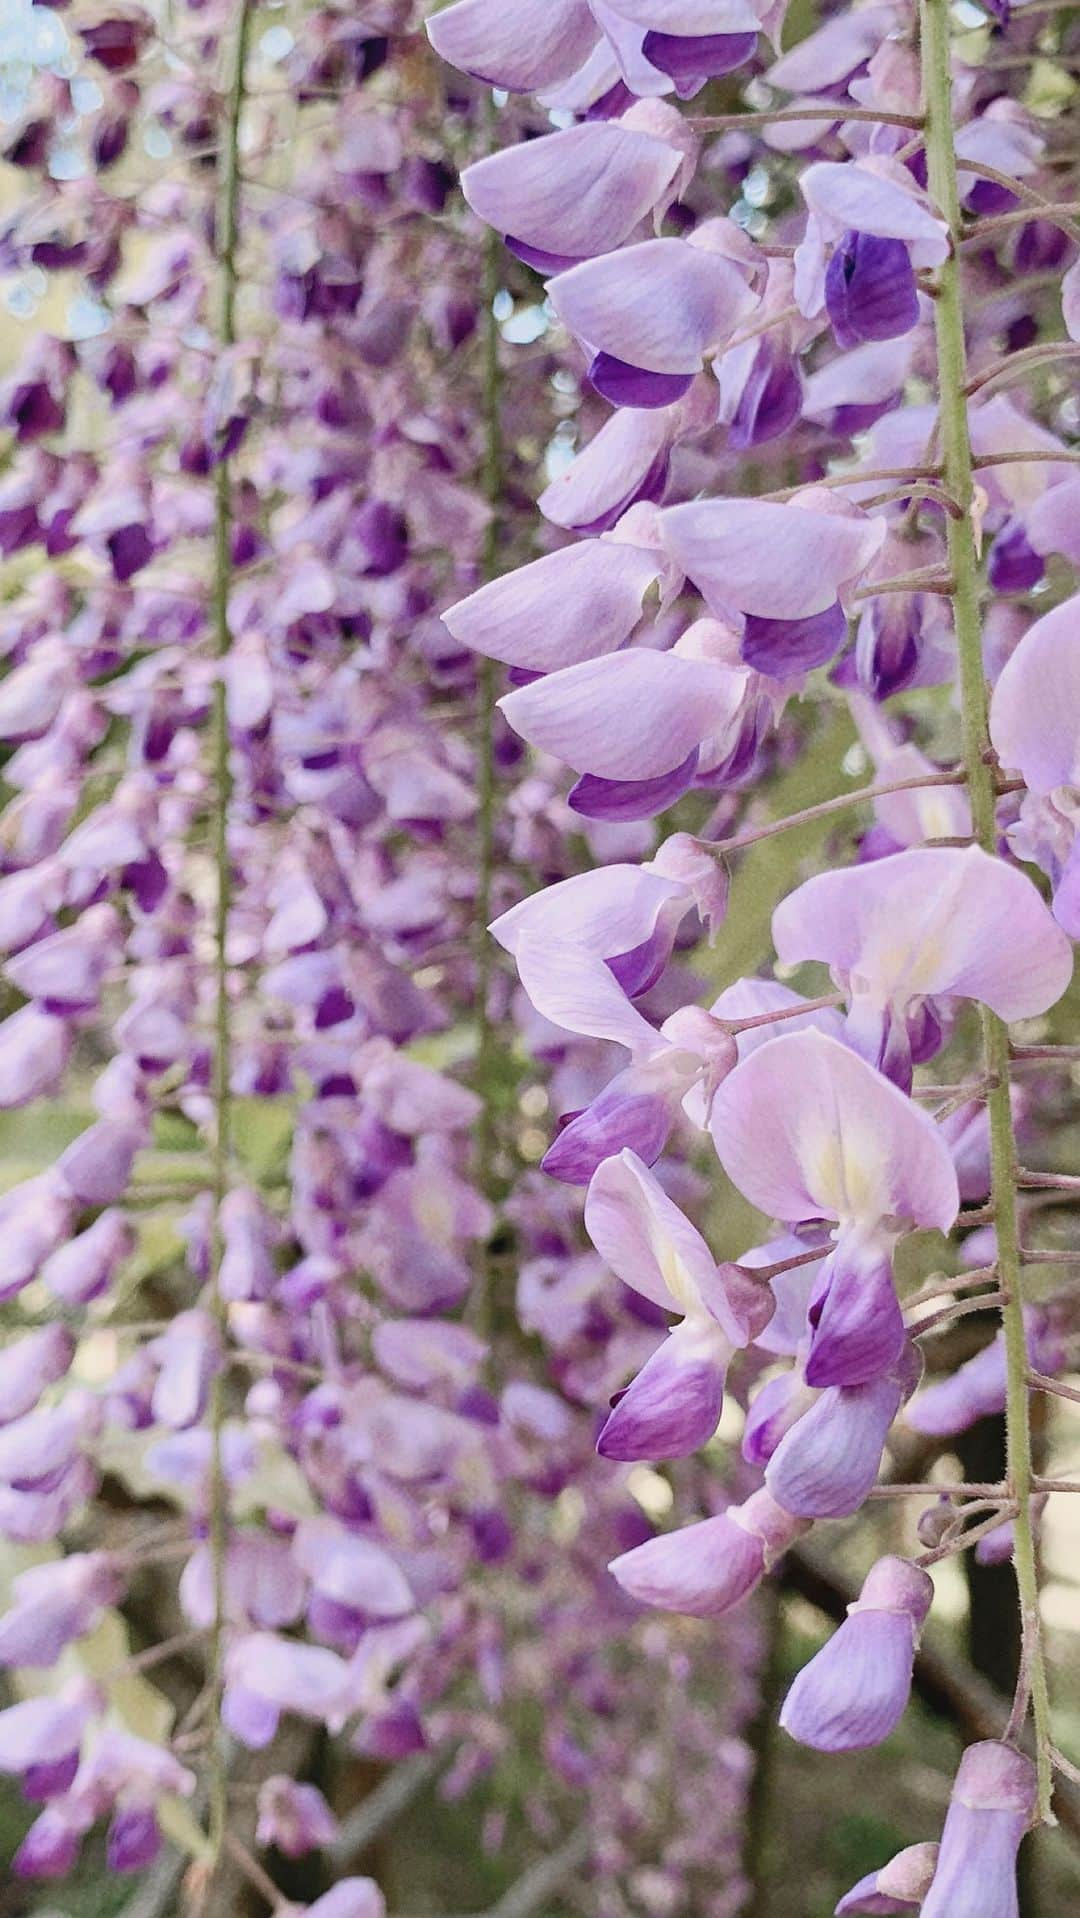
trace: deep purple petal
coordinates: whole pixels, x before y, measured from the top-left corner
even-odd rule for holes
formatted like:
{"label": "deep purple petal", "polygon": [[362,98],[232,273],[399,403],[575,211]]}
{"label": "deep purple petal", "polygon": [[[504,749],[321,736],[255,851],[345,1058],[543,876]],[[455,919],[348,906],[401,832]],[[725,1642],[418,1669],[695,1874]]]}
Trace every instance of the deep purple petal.
{"label": "deep purple petal", "polygon": [[596,390],[613,405],[643,408],[661,408],[674,404],[688,392],[693,382],[693,374],[678,374],[651,372],[629,364],[606,352],[600,352],[595,356],[588,369],[588,379]]}
{"label": "deep purple petal", "polygon": [[918,320],[918,302],[915,275],[905,242],[851,231],[834,251],[825,275],[825,303],[839,346],[848,348],[866,341],[895,338],[912,331]]}
{"label": "deep purple petal", "polygon": [[700,750],[696,746],[682,763],[671,771],[651,779],[637,781],[605,779],[588,773],[577,780],[568,797],[570,808],[588,817],[628,821],[651,817],[669,807],[693,785]]}
{"label": "deep purple petal", "polygon": [[836,601],[822,612],[797,620],[770,619],[751,614],[747,615],[740,649],[742,658],[746,664],[772,677],[781,678],[795,676],[825,663],[834,656],[846,637],[847,620],[840,602]]}
{"label": "deep purple petal", "polygon": [[674,80],[679,97],[686,99],[693,97],[709,78],[727,74],[746,64],[754,55],[759,40],[756,32],[683,36],[651,30],[644,37],[642,51],[647,61]]}

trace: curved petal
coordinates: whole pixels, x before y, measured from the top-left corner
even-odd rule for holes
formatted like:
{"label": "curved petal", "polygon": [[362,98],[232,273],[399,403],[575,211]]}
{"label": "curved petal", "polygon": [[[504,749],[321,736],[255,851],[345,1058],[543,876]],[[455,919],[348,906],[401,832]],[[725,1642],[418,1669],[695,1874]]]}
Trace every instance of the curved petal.
{"label": "curved petal", "polygon": [[948,1148],[931,1119],[868,1064],[838,1040],[815,1030],[778,1037],[741,1062],[716,1091],[709,1125],[724,1170],[752,1204],[768,1215],[791,1222],[824,1217],[873,1223],[891,1216],[948,1230],[960,1207],[956,1175]]}
{"label": "curved petal", "polygon": [[608,0],[612,10],[645,30],[685,37],[734,34],[755,30],[760,26],[760,11],[747,0]]}
{"label": "curved petal", "polygon": [[1031,625],[1003,669],[992,696],[989,732],[1002,765],[1021,774],[1032,793],[1044,795],[1060,785],[1080,785],[1080,595],[1075,595]]}
{"label": "curved petal", "polygon": [[902,182],[859,162],[822,162],[811,165],[802,175],[799,183],[808,208],[843,229],[903,241],[917,248],[917,263],[928,266],[940,264],[949,256],[948,225],[919,198],[912,180],[910,191]]}
{"label": "curved petal", "polygon": [[608,1568],[624,1591],[639,1602],[687,1615],[706,1617],[720,1615],[744,1599],[758,1584],[765,1572],[765,1547],[762,1538],[744,1529],[728,1512],[650,1540],[614,1559]]}
{"label": "curved petal", "polygon": [[661,1460],[688,1456],[713,1437],[721,1414],[726,1365],[731,1350],[718,1328],[700,1320],[681,1324],[669,1333],[626,1389],[618,1395],[597,1441],[597,1452],[603,1457],[622,1461]]}
{"label": "curved petal", "polygon": [[462,191],[476,215],[498,231],[535,248],[579,261],[618,247],[663,197],[683,161],[683,155],[665,142],[611,121],[591,121],[502,149],[467,167],[461,176]]}
{"label": "curved petal", "polygon": [[523,0],[512,10],[500,0],[459,0],[456,4],[432,14],[425,25],[432,45],[449,64],[509,91],[530,91],[569,78],[590,54],[600,38],[596,22],[585,0]]}
{"label": "curved petal", "polygon": [[757,303],[740,269],[718,254],[673,237],[642,242],[578,265],[550,282],[549,297],[563,325],[592,348],[650,373],[690,375],[701,370],[706,352],[723,342]]}
{"label": "curved petal", "polygon": [[857,1609],[845,1620],[823,1649],[799,1672],[784,1702],[779,1722],[795,1741],[819,1751],[834,1752],[866,1749],[880,1743],[895,1729],[906,1707],[910,1693],[915,1646],[912,1619],[898,1611]]}
{"label": "curved petal", "polygon": [[510,725],[531,744],[567,762],[576,771],[615,780],[647,780],[675,770],[710,732],[728,724],[738,709],[742,682],[729,669],[672,654],[635,649],[580,663],[503,696],[498,703]]}
{"label": "curved petal", "polygon": [[1072,949],[1032,882],[1016,868],[974,846],[964,848],[915,847],[867,864],[814,876],[781,902],[773,916],[773,938],[778,958],[787,965],[815,959],[829,965],[839,979],[857,979],[859,993],[880,1006],[903,1007],[922,997],[975,998],[1009,1021],[1046,1012],[1065,992],[1072,974]]}
{"label": "curved petal", "polygon": [[591,774],[582,775],[568,795],[567,802],[571,809],[591,819],[630,821],[653,817],[674,804],[694,783],[699,760],[699,748],[695,746],[684,761],[669,772],[644,780],[605,780]]}
{"label": "curved petal", "polygon": [[[612,540],[586,540],[547,555],[493,581],[446,610],[441,618],[454,638],[474,652],[535,672],[546,673],[606,653],[621,645],[641,617],[642,599],[661,571],[657,556],[642,548]],[[582,618],[582,606],[588,606],[588,618]]]}
{"label": "curved petal", "polygon": [[539,496],[539,510],[554,524],[579,531],[603,529],[634,500],[645,497],[660,498],[667,471],[667,453],[681,415],[681,408],[670,409],[621,409],[614,413],[570,464]]}
{"label": "curved petal", "polygon": [[820,1269],[808,1313],[813,1329],[805,1367],[805,1380],[810,1387],[862,1384],[880,1375],[898,1360],[905,1343],[905,1325],[895,1291],[889,1250],[874,1238],[858,1231],[842,1233],[836,1248]]}
{"label": "curved petal", "polygon": [[524,936],[557,938],[581,946],[608,959],[635,951],[651,938],[662,918],[678,922],[694,903],[690,886],[643,867],[619,863],[577,874],[528,897],[495,919],[489,929],[505,950],[515,954]]}
{"label": "curved petal", "polygon": [[892,6],[867,5],[831,18],[777,60],[766,72],[765,77],[771,86],[788,92],[813,93],[835,85],[844,80],[867,61],[896,24],[896,13]]}
{"label": "curved petal", "polygon": [[664,1048],[665,1042],[624,994],[604,958],[570,942],[529,934],[521,939],[515,956],[523,989],[537,1011],[565,1031],[613,1041],[626,1047],[634,1056],[649,1055]]}
{"label": "curved petal", "polygon": [[785,1434],[766,1468],[766,1487],[784,1510],[807,1519],[849,1516],[860,1508],[876,1479],[886,1436],[902,1400],[902,1386],[890,1377],[852,1388],[829,1388]]}
{"label": "curved petal", "polygon": [[718,1267],[704,1239],[639,1158],[626,1149],[601,1165],[591,1181],[585,1201],[584,1223],[595,1249],[624,1284],[664,1309],[683,1315],[706,1315],[715,1319],[734,1345],[746,1343],[746,1332],[726,1292]]}
{"label": "curved petal", "polygon": [[909,1847],[897,1854],[882,1868],[863,1877],[840,1901],[836,1908],[835,1918],[847,1918],[854,1914],[863,1914],[863,1918],[902,1918],[917,1911],[931,1884],[939,1854],[938,1844],[924,1843]]}
{"label": "curved petal", "polygon": [[820,511],[794,505],[740,498],[697,501],[663,510],[658,518],[666,548],[701,592],[712,611],[721,619],[735,611],[775,620],[798,620],[826,611],[868,567],[886,538],[886,523],[857,512]]}

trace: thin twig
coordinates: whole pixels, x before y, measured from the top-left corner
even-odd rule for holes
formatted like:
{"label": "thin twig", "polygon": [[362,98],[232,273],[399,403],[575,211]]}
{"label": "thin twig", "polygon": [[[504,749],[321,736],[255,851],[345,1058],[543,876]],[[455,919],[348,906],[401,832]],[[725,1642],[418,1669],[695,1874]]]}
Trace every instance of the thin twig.
{"label": "thin twig", "polygon": [[[214,922],[215,1031],[211,1089],[215,1118],[213,1146],[214,1213],[210,1307],[222,1334],[227,1332],[227,1308],[217,1280],[225,1251],[221,1218],[228,1187],[231,1150],[231,1051],[228,950],[231,903],[229,830],[232,781],[226,683],[223,668],[232,646],[229,606],[232,575],[232,463],[226,452],[216,464],[214,483],[214,567],[212,587],[213,627],[218,668],[214,686],[211,726],[213,769],[212,849],[217,883]],[[226,1393],[225,1372],[219,1367],[211,1383],[208,1419],[211,1436],[209,1538],[212,1564],[213,1612],[208,1664],[211,1693],[208,1789],[209,1835],[215,1857],[220,1857],[227,1829],[227,1772],[221,1713],[223,1699],[229,1499],[223,1452]],[[229,53],[230,67],[215,219],[216,253],[220,278],[219,344],[226,353],[235,343],[238,272],[240,177],[240,128],[245,102],[246,65],[254,0],[238,0],[235,34]]]}
{"label": "thin twig", "polygon": [[870,803],[899,792],[959,785],[966,781],[967,775],[962,769],[919,776],[861,788],[812,805],[795,813],[714,843],[712,850],[724,855],[738,851],[761,840],[862,803]]}

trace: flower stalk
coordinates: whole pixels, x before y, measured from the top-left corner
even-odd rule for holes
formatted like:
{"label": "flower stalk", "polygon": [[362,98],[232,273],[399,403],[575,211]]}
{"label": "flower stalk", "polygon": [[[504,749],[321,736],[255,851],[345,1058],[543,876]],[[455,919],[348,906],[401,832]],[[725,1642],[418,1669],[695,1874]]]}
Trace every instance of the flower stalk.
{"label": "flower stalk", "polygon": [[[211,1088],[214,1111],[213,1168],[214,1217],[209,1308],[221,1332],[227,1327],[227,1307],[218,1281],[225,1248],[221,1217],[228,1186],[231,1149],[231,1048],[228,951],[231,899],[229,825],[232,784],[225,664],[232,646],[229,605],[232,576],[232,462],[224,449],[214,471],[214,560],[212,608],[214,647],[219,666],[214,686],[211,720],[212,791],[211,846],[216,878],[214,930],[214,1039]],[[222,1723],[224,1641],[229,1514],[223,1451],[226,1392],[225,1369],[219,1366],[211,1383],[208,1409],[211,1439],[209,1537],[212,1562],[213,1614],[210,1637],[208,1803],[209,1838],[215,1858],[220,1856],[227,1832],[228,1778]],[[240,182],[240,136],[253,0],[240,0],[232,43],[221,139],[215,221],[215,247],[219,273],[218,343],[226,353],[236,342]]]}
{"label": "flower stalk", "polygon": [[[968,373],[957,246],[962,232],[952,107],[948,0],[922,0],[921,23],[929,188],[949,225],[953,248],[941,267],[934,319],[937,346],[941,443],[946,484],[964,511],[947,525],[965,762],[973,824],[978,843],[991,855],[997,846],[995,766],[990,744],[980,616],[973,457],[966,404]],[[1016,1504],[1014,1555],[1036,1749],[1039,1818],[1052,1819],[1052,1768],[1049,1694],[1042,1645],[1037,1559],[1032,1519],[1033,1467],[1020,1235],[1017,1208],[1018,1164],[1009,1087],[1010,1049],[1008,1026],[986,1005],[980,1007],[991,1146],[991,1195],[994,1208],[1007,1372],[1006,1408],[1008,1485]]]}

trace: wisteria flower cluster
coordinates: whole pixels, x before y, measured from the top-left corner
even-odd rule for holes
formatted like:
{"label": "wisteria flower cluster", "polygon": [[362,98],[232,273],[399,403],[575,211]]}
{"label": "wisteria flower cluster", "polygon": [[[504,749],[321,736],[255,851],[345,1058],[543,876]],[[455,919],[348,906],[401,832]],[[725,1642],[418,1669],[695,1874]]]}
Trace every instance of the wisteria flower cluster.
{"label": "wisteria flower cluster", "polygon": [[[618,1045],[628,1061],[556,1137],[544,1162],[552,1177],[585,1187],[584,1226],[598,1254],[626,1285],[673,1317],[665,1337],[614,1401],[597,1449],[614,1460],[670,1461],[711,1442],[730,1368],[755,1349],[771,1361],[748,1401],[742,1447],[759,1487],[699,1521],[663,1532],[614,1559],[613,1576],[640,1604],[707,1617],[727,1612],[817,1523],[855,1515],[875,1489],[895,1420],[951,1435],[987,1411],[1008,1410],[1008,1465],[1000,1487],[954,1487],[946,1515],[925,1515],[926,1552],[876,1562],[844,1626],[794,1683],[780,1720],[794,1740],[830,1752],[876,1745],[899,1723],[935,1587],[928,1568],[970,1547],[1014,1557],[1023,1632],[1017,1696],[1001,1735],[966,1752],[941,1840],[900,1856],[843,1898],[840,1911],[1017,1912],[1013,1862],[1026,1829],[1051,1816],[1052,1745],[1034,1533],[1041,1504],[1028,1410],[1031,1387],[1053,1393],[1066,1359],[1069,1307],[1030,1303],[1032,1217],[1022,1190],[1067,1191],[1070,1180],[1017,1169],[1023,1050],[1009,1029],[1050,1013],[1070,987],[1077,918],[1075,665],[1073,403],[1055,371],[1040,408],[1003,390],[1070,360],[1076,328],[1074,162],[1051,115],[1007,90],[1043,31],[1035,8],[988,15],[970,51],[945,3],[839,10],[790,48],[782,10],[637,3],[529,13],[527,62],[490,0],[459,0],[429,24],[443,57],[507,93],[530,92],[550,118],[463,172],[467,201],[544,280],[551,313],[579,352],[583,380],[613,410],[540,496],[550,550],[448,609],[445,624],[464,645],[511,668],[501,710],[516,733],[575,773],[568,804],[588,821],[664,821],[644,861],[604,864],[528,898],[493,924],[535,1012],[568,1032]],[[732,858],[790,822],[760,820],[751,793],[799,731],[798,705],[845,698],[878,779],[868,791],[809,808],[806,819],[867,799],[877,812],[851,863],[807,877],[772,912],[773,976],[736,979],[707,1008],[678,986],[674,1010],[655,1002],[688,919],[724,948]],[[729,1182],[782,1236],[720,1261],[669,1189],[668,1141],[688,1125],[707,1137]],[[1004,1334],[946,1383],[921,1389],[928,1333],[993,1302]],[[896,1251],[913,1229],[955,1235],[962,1269],[913,1297],[897,1294]],[[704,87],[740,73],[730,112],[696,111]],[[963,1064],[958,1085],[923,1083],[922,1070],[944,1053]],[[673,804],[698,794],[697,830],[665,830]]]}
{"label": "wisteria flower cluster", "polygon": [[[863,1561],[858,1596],[782,1701],[783,1732],[824,1754],[874,1747],[903,1719],[941,1566],[965,1553],[1016,1566],[1016,1695],[962,1756],[945,1822],[846,1891],[837,1911],[1016,1918],[1016,1855],[1071,1770],[1052,1713],[1038,1535],[1069,1481],[1039,1449],[1031,1402],[1075,1399],[1076,1295],[1046,1282],[1078,1258],[1056,1133],[1079,1051],[1061,1039],[1080,924],[1080,417],[1067,373],[1080,348],[1080,215],[1066,114],[1078,49],[1067,10],[866,0],[805,21],[754,0],[395,0],[84,7],[17,8],[1,88],[4,296],[21,336],[2,391],[0,1110],[6,1118],[0,1261],[0,1768],[27,1806],[15,1873],[60,1879],[101,1853],[112,1873],[181,1868],[184,1903],[209,1915],[248,1895],[310,1918],[383,1918],[386,1907],[329,1752],[418,1790],[465,1799],[494,1774],[526,1778],[478,1815],[478,1847],[548,1853],[529,1912],[567,1881],[594,1918],[735,1918],[753,1895],[753,1742],[769,1648],[752,1593],[835,1537]],[[1008,1428],[1000,1483],[945,1480],[951,1441],[991,1414]],[[915,1516],[880,1554],[867,1511],[891,1497]]]}

